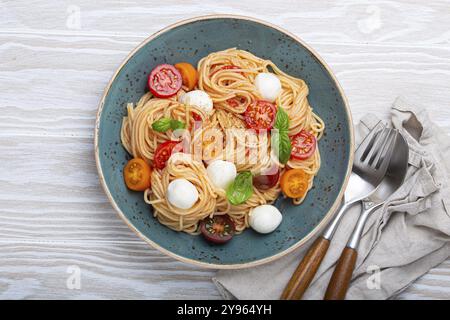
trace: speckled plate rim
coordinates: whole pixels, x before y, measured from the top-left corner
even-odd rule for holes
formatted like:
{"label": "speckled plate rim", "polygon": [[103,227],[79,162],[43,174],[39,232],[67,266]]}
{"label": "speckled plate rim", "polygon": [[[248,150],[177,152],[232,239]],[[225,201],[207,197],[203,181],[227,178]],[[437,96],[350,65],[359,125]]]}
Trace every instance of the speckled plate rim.
{"label": "speckled plate rim", "polygon": [[[133,50],[128,55],[113,75],[106,87],[99,104],[96,117],[94,138],[95,158],[100,182],[107,196],[113,207],[119,216],[133,232],[150,245],[161,252],[180,261],[202,267],[214,269],[239,269],[252,267],[260,265],[276,260],[300,247],[315,235],[327,224],[334,214],[339,205],[345,191],[351,171],[353,163],[354,151],[354,132],[351,112],[348,103],[347,99],[338,81],[328,65],[325,62],[310,46],[305,43],[298,37],[290,32],[268,22],[251,17],[239,15],[223,14],[215,14],[195,17],[183,20],[168,26],[153,34],[146,39]],[[268,257],[245,263],[233,264],[218,264],[202,262],[197,260],[184,257],[167,250],[148,238],[143,234],[132,224],[119,207],[112,196],[106,184],[100,162],[100,157],[98,148],[99,142],[98,140],[99,136],[100,120],[105,100],[114,81],[121,70],[133,55],[149,42],[155,38],[168,31],[177,27],[197,21],[212,19],[234,19],[252,21],[280,31],[293,39],[310,51],[326,70],[335,84],[344,103],[350,136],[350,143],[349,158],[345,178],[338,195],[330,209],[318,225],[309,232],[306,236],[290,247],[278,253]]]}

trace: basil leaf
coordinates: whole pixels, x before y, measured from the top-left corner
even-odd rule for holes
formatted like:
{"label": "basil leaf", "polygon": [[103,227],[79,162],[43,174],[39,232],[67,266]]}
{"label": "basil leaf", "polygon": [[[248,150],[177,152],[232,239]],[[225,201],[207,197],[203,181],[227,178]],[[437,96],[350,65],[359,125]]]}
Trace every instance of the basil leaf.
{"label": "basil leaf", "polygon": [[277,112],[274,127],[279,130],[282,131],[288,131],[289,127],[289,117],[287,113],[283,110],[281,106],[279,106]]}
{"label": "basil leaf", "polygon": [[240,173],[239,173],[231,185],[227,189],[226,194],[228,199],[230,203],[234,205],[238,205],[243,203],[251,197],[253,193],[253,186],[252,175],[250,171],[245,171]]}
{"label": "basil leaf", "polygon": [[273,130],[271,144],[277,156],[280,163],[285,164],[287,163],[290,157],[292,149],[291,142],[289,137],[287,133],[287,131]]}
{"label": "basil leaf", "polygon": [[153,130],[157,131],[158,132],[165,132],[171,128],[171,119],[167,118],[162,118],[162,119],[155,121],[152,125]]}
{"label": "basil leaf", "polygon": [[280,105],[277,111],[274,127],[276,128],[272,132],[272,146],[281,164],[285,164],[289,159],[291,154],[292,148],[289,136],[288,137],[289,123],[289,117],[287,113],[283,109]]}
{"label": "basil leaf", "polygon": [[179,129],[184,129],[185,127],[185,123],[181,121],[168,118],[163,118],[154,122],[152,125],[153,130],[160,132],[165,132],[169,130],[170,129],[174,130]]}
{"label": "basil leaf", "polygon": [[181,121],[177,120],[171,120],[170,123],[170,127],[172,130],[183,129],[185,128],[185,123]]}

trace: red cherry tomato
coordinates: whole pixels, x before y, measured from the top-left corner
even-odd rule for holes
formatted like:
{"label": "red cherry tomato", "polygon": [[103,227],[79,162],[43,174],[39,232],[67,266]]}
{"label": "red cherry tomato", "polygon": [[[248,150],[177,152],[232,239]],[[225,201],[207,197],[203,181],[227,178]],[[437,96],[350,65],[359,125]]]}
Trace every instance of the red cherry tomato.
{"label": "red cherry tomato", "polygon": [[235,232],[235,224],[228,215],[217,215],[212,217],[208,217],[204,219],[200,222],[200,230],[206,240],[217,244],[221,244],[231,240]]}
{"label": "red cherry tomato", "polygon": [[270,169],[267,173],[268,174],[262,174],[258,176],[253,177],[253,185],[257,188],[261,190],[266,190],[271,188],[275,186],[279,180],[280,176],[280,172],[279,168],[276,165]]}
{"label": "red cherry tomato", "polygon": [[291,156],[292,157],[299,160],[304,160],[310,157],[314,152],[316,148],[316,137],[312,134],[302,129],[297,135],[291,137],[291,143],[292,147]]}
{"label": "red cherry tomato", "polygon": [[273,127],[277,110],[275,104],[264,100],[256,100],[249,105],[244,113],[244,118],[248,127],[257,131],[262,130],[269,130]]}
{"label": "red cherry tomato", "polygon": [[155,97],[162,98],[167,98],[172,96],[176,94],[180,89],[182,85],[182,77],[179,71],[174,66],[167,64],[162,64],[155,67],[151,72],[148,79],[148,85],[151,92]]}
{"label": "red cherry tomato", "polygon": [[162,169],[165,167],[168,160],[172,154],[172,153],[181,152],[182,150],[182,146],[180,142],[178,141],[166,141],[158,146],[155,152],[154,159],[154,167],[158,169]]}

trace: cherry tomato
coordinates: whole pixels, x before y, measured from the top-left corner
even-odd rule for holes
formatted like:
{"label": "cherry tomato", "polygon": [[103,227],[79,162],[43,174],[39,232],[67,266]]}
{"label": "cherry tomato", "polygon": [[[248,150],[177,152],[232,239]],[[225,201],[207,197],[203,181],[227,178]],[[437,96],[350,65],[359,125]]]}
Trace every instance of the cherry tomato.
{"label": "cherry tomato", "polygon": [[235,232],[235,224],[228,215],[217,215],[212,217],[208,217],[204,219],[200,222],[200,230],[206,240],[217,244],[221,244],[231,240]]}
{"label": "cherry tomato", "polygon": [[151,173],[152,171],[150,166],[142,159],[138,158],[134,158],[129,161],[124,168],[123,173],[125,182],[128,188],[135,191],[143,191],[151,187]]}
{"label": "cherry tomato", "polygon": [[305,173],[302,169],[291,169],[284,172],[281,178],[280,182],[281,188],[283,192],[287,197],[292,198],[302,198],[306,193],[308,189],[308,183],[309,175]]}
{"label": "cherry tomato", "polygon": [[256,100],[249,105],[244,113],[244,118],[248,127],[257,131],[262,130],[270,130],[273,126],[275,121],[276,111],[276,107],[273,103],[263,100]]}
{"label": "cherry tomato", "polygon": [[304,160],[310,157],[314,152],[316,148],[316,137],[312,134],[302,129],[297,135],[291,137],[291,143],[292,147],[291,156],[292,157],[299,160]]}
{"label": "cherry tomato", "polygon": [[159,169],[163,169],[165,167],[168,160],[173,153],[182,151],[182,146],[180,142],[178,141],[166,141],[158,146],[155,152],[154,159],[154,164],[155,168]]}
{"label": "cherry tomato", "polygon": [[198,81],[198,73],[194,66],[186,62],[183,62],[175,64],[175,66],[181,74],[182,78],[182,83],[190,90],[194,89]]}
{"label": "cherry tomato", "polygon": [[277,184],[278,181],[280,176],[280,172],[279,168],[276,165],[270,169],[267,174],[263,174],[253,177],[253,185],[257,188],[261,190],[265,190],[269,189],[273,187]]}
{"label": "cherry tomato", "polygon": [[151,92],[155,97],[162,98],[167,98],[172,96],[176,94],[180,89],[182,85],[182,77],[180,73],[174,66],[167,64],[162,64],[155,67],[151,72],[148,79],[148,85]]}

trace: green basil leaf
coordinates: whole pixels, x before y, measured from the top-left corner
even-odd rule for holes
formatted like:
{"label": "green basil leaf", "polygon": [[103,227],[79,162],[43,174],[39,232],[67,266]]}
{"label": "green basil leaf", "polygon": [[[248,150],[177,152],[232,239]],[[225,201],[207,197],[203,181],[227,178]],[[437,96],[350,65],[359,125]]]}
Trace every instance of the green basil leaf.
{"label": "green basil leaf", "polygon": [[180,129],[184,129],[186,125],[185,124],[184,122],[178,120],[174,120],[169,118],[163,118],[154,122],[152,125],[153,130],[160,132],[165,132],[169,130],[170,129],[175,130]]}
{"label": "green basil leaf", "polygon": [[288,131],[289,127],[289,117],[287,113],[285,112],[281,106],[279,106],[277,112],[274,127],[280,131]]}
{"label": "green basil leaf", "polygon": [[287,131],[273,130],[271,144],[273,149],[278,157],[280,163],[285,164],[287,163],[290,157],[292,149],[291,142],[289,137],[287,133]]}
{"label": "green basil leaf", "polygon": [[171,128],[171,119],[169,118],[163,118],[154,122],[153,122],[152,126],[153,130],[157,131],[158,132],[165,132]]}
{"label": "green basil leaf", "polygon": [[250,171],[245,171],[238,174],[233,182],[227,189],[226,195],[230,203],[234,205],[238,205],[243,203],[251,197],[253,193],[253,186],[252,175]]}
{"label": "green basil leaf", "polygon": [[186,125],[185,124],[184,122],[177,120],[171,120],[170,123],[170,127],[172,130],[183,129],[184,129]]}

